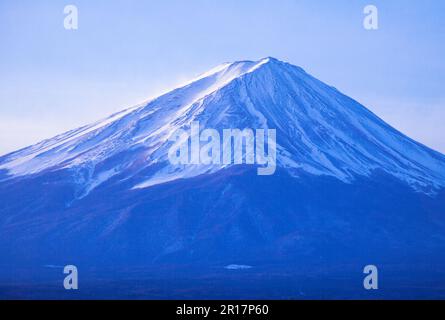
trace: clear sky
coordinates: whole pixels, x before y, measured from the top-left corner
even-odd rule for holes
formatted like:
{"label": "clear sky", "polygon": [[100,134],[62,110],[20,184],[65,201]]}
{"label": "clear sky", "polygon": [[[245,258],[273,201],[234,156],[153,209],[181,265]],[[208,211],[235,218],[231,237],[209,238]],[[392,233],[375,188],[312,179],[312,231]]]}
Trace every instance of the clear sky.
{"label": "clear sky", "polygon": [[[329,1],[323,0],[223,0],[164,0],[160,1],[102,0],[0,0],[0,155],[62,132],[91,122],[163,92],[223,62],[239,60],[257,60],[263,57],[272,56],[302,67],[308,72],[362,103],[393,126],[415,139],[445,154],[445,0],[378,0],[374,1],[348,0]],[[379,29],[371,32],[363,28],[363,8],[370,3],[379,8]],[[79,30],[64,30],[64,7],[69,4],[75,4],[79,11]]]}

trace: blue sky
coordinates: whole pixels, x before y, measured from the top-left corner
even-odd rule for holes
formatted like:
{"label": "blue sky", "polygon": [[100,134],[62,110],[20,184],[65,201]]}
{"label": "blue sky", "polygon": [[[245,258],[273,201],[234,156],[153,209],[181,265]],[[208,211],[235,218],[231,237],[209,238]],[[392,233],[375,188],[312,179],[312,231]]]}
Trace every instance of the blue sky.
{"label": "blue sky", "polygon": [[[258,0],[201,0],[175,1],[87,0],[75,1],[43,0],[11,1],[0,0],[0,155],[5,153],[101,118],[163,92],[223,62],[239,60],[257,60],[263,57],[272,56],[302,67],[308,72],[361,102],[393,126],[417,140],[437,150],[445,152],[445,22],[445,1],[418,1],[391,0],[377,1],[343,0],[334,1]],[[367,4],[375,4],[379,10],[379,30],[369,32],[362,27],[363,9]],[[79,11],[79,30],[65,31],[63,7],[69,4],[75,4]]]}

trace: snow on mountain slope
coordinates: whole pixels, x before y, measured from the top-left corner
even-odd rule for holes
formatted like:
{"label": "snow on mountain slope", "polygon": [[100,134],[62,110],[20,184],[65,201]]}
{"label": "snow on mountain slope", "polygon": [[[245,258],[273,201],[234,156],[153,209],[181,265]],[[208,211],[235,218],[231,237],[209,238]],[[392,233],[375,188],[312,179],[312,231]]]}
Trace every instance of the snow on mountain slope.
{"label": "snow on mountain slope", "polygon": [[202,127],[220,130],[229,128],[250,129],[268,128],[277,130],[277,165],[297,177],[301,171],[316,175],[329,175],[348,183],[358,176],[370,176],[376,170],[381,170],[404,181],[417,190],[430,193],[445,186],[445,156],[412,140],[391,127],[360,104],[304,72],[301,68],[270,58],[266,58],[259,61],[245,61],[223,64],[207,72],[183,86],[146,103],[123,111],[91,125],[76,129],[0,158],[0,170],[6,170],[6,179],[64,169],[76,170],[87,169],[90,173],[88,178],[76,181],[84,186],[84,195],[117,174],[131,177],[145,169],[152,168],[133,188],[145,188],[161,183],[218,171],[222,169],[224,165],[207,165],[173,166],[168,162],[167,154],[171,144],[167,139],[178,128],[189,128],[192,121],[199,121]]}

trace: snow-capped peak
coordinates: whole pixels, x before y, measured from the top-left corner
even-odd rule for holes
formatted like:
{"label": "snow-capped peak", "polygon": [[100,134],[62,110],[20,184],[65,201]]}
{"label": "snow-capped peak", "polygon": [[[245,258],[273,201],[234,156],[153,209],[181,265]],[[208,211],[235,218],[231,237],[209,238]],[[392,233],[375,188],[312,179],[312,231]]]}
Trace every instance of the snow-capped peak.
{"label": "snow-capped peak", "polygon": [[143,188],[178,179],[216,172],[226,167],[222,165],[200,166],[173,166],[168,161],[169,136],[177,129],[188,128],[193,121],[199,121],[203,127],[221,130],[226,128],[277,129],[277,165],[296,177],[302,172],[318,175],[329,175],[348,183],[358,176],[370,176],[378,170],[391,174],[420,191],[431,192],[445,186],[445,156],[414,141],[392,128],[357,102],[309,75],[300,68],[268,56],[258,61],[242,61],[222,64],[202,74],[186,84],[142,105],[125,110],[99,122],[76,129],[0,158],[0,169],[5,171],[1,179],[12,179],[19,176],[42,174],[47,171],[68,170],[81,174],[81,179],[76,175],[76,181],[84,186],[83,191],[87,193],[118,174],[121,180],[135,177],[134,188]]}

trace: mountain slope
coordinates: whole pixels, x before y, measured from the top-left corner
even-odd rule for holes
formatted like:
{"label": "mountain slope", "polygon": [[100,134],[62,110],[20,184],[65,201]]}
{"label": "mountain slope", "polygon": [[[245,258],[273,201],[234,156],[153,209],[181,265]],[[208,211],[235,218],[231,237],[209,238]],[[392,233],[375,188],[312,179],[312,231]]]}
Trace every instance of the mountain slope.
{"label": "mountain slope", "polygon": [[[433,193],[445,185],[445,157],[410,139],[389,126],[360,104],[305,73],[302,69],[272,58],[267,58],[256,62],[247,61],[223,64],[204,74],[187,85],[172,91],[143,105],[125,110],[97,123],[77,129],[0,158],[0,166],[10,178],[49,171],[64,169],[88,171],[87,176],[79,179],[86,193],[117,174],[123,173],[128,178],[150,167],[156,166],[156,170],[151,170],[132,187],[148,187],[156,184],[218,171],[224,166],[177,167],[170,165],[167,158],[168,148],[172,145],[166,140],[178,128],[189,128],[192,121],[199,121],[202,127],[221,130],[225,128],[272,128],[277,130],[278,154],[278,166],[286,169],[296,176],[302,171],[317,175],[333,176],[348,183],[358,176],[369,176],[376,170],[382,170],[409,184],[416,190]],[[126,159],[114,165],[106,163],[118,154]]]}
{"label": "mountain slope", "polygon": [[[364,265],[375,264],[384,270],[383,277],[395,276],[405,281],[386,282],[380,294],[398,298],[425,284],[411,281],[431,276],[445,298],[443,275],[435,276],[445,265],[445,156],[416,142],[397,131],[357,102],[309,75],[299,68],[272,58],[267,58],[256,62],[246,61],[222,64],[184,86],[143,104],[123,111],[96,123],[68,132],[0,158],[0,280],[14,281],[20,277],[39,283],[45,275],[52,281],[59,281],[60,272],[52,267],[74,264],[80,268],[83,278],[92,280],[91,290],[98,290],[102,282],[94,283],[106,275],[113,280],[151,278],[163,291],[165,279],[193,279],[192,283],[183,290],[172,289],[167,297],[199,298],[204,286],[233,298],[226,290],[227,283],[249,282],[241,290],[249,297],[293,297],[294,285],[302,280],[315,279],[309,288],[315,298],[336,297],[346,286],[338,280],[327,294],[324,290],[325,280],[354,277],[349,298],[363,297],[361,274]],[[277,129],[277,168],[274,175],[258,176],[256,165],[173,165],[168,161],[169,137],[177,128],[187,129],[198,120],[202,128],[222,130],[228,128]],[[119,282],[107,292],[122,298],[141,296]],[[223,269],[228,265],[248,265],[254,268],[237,271]],[[268,278],[274,284],[259,290],[253,284]],[[274,286],[276,277],[290,287],[280,289]],[[159,298],[150,287],[142,297]],[[224,284],[213,288],[213,278]]]}

